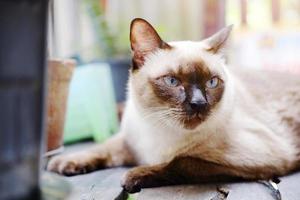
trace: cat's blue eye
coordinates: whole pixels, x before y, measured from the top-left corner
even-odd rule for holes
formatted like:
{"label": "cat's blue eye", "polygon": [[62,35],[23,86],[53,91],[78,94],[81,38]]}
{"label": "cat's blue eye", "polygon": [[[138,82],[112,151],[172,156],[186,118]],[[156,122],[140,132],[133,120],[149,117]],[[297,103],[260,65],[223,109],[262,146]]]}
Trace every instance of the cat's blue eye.
{"label": "cat's blue eye", "polygon": [[216,88],[218,86],[219,82],[219,78],[215,77],[212,78],[206,82],[206,87],[210,89]]}
{"label": "cat's blue eye", "polygon": [[171,87],[175,87],[179,85],[179,80],[174,77],[170,76],[165,76],[163,79],[166,84],[167,85]]}

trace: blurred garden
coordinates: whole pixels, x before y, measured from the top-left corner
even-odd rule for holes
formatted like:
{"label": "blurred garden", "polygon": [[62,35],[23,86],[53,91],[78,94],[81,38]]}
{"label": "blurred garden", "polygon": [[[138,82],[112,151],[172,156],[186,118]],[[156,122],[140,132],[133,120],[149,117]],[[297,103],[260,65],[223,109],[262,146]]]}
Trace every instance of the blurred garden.
{"label": "blurred garden", "polygon": [[92,138],[100,142],[118,130],[118,122],[121,118],[126,96],[126,83],[131,62],[131,56],[129,40],[129,30],[130,22],[133,18],[140,17],[146,19],[156,28],[165,41],[182,40],[200,40],[210,35],[226,25],[235,24],[228,51],[229,64],[236,67],[263,69],[300,73],[300,58],[297,54],[300,50],[300,2],[296,0],[250,0],[154,0],[150,1],[144,0],[52,0],[50,4],[48,31],[48,59],[72,59],[76,60],[76,66],[70,86],[64,133],[65,142],[73,142],[83,139]]}

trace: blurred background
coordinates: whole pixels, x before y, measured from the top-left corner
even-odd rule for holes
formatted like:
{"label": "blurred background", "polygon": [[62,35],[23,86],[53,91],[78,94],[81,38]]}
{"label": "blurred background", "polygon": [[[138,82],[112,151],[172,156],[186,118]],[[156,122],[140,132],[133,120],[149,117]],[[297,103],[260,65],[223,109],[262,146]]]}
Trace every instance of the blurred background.
{"label": "blurred background", "polygon": [[136,17],[141,17],[151,22],[166,41],[178,40],[199,40],[210,35],[219,29],[227,25],[234,24],[234,30],[232,40],[232,62],[242,67],[265,67],[280,70],[286,70],[299,71],[299,59],[296,53],[299,47],[300,1],[296,0],[222,0],[154,0],[150,1],[144,0],[128,0],[124,1],[116,0],[53,0],[52,12],[53,16],[50,28],[50,43],[49,55],[57,57],[78,57],[83,63],[101,59],[128,59],[130,52],[128,35],[130,21]]}
{"label": "blurred background", "polygon": [[64,129],[64,142],[71,142],[90,137],[99,142],[118,130],[118,121],[120,120],[126,95],[126,83],[131,60],[129,38],[129,27],[132,19],[138,17],[146,19],[154,26],[165,41],[180,40],[193,40],[198,41],[211,35],[226,25],[234,24],[234,30],[231,37],[228,53],[230,65],[245,68],[265,69],[295,73],[300,73],[300,58],[297,54],[300,50],[300,1],[296,0],[199,0],[102,0],[54,0],[50,2],[48,32],[48,58],[71,58],[76,60],[76,68],[70,86],[70,91],[67,108],[66,121]]}
{"label": "blurred background", "polygon": [[[129,27],[132,19],[138,17],[144,18],[153,25],[165,41],[180,40],[200,40],[211,35],[226,25],[235,24],[228,51],[229,64],[237,67],[283,71],[300,75],[300,29],[300,0],[152,0],[34,0],[0,0],[0,7],[0,166],[0,199],[25,199],[20,197],[25,195],[35,200],[39,193],[40,171],[46,162],[41,162],[41,154],[44,161],[52,156],[63,152],[65,144],[75,143],[88,140],[98,142],[102,142],[118,131],[126,96],[126,84],[131,61],[129,38]],[[78,149],[82,149],[82,144],[76,144]],[[47,179],[41,183],[53,183]],[[53,184],[65,190],[60,184]]]}

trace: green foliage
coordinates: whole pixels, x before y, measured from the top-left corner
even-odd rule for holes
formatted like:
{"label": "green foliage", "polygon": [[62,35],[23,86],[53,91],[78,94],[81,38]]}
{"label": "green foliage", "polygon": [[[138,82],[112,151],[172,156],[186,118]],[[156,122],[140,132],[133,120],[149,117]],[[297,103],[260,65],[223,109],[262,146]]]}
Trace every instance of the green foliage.
{"label": "green foliage", "polygon": [[100,5],[100,1],[98,0],[85,0],[84,3],[87,9],[88,14],[91,18],[96,35],[97,42],[99,46],[100,52],[101,55],[106,58],[110,58],[117,54],[117,47],[115,41],[116,41],[116,37],[110,32],[109,28],[104,16],[104,12]]}

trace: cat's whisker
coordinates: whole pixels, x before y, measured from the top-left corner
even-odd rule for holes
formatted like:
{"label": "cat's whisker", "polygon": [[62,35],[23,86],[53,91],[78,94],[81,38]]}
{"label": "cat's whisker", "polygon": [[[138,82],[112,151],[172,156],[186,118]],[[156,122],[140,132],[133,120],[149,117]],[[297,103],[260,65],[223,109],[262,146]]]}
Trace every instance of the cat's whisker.
{"label": "cat's whisker", "polygon": [[161,110],[155,109],[153,109],[158,111],[153,112],[149,112],[143,116],[143,119],[147,120],[148,119],[152,118],[152,123],[153,121],[152,125],[154,126],[165,125],[165,121],[167,121],[170,116],[170,111],[166,110]]}
{"label": "cat's whisker", "polygon": [[170,111],[167,111],[163,113],[162,112],[160,118],[157,118],[157,123],[158,123],[166,127],[167,126],[173,128],[181,127],[179,126],[180,124],[178,119],[179,117],[177,115]]}

